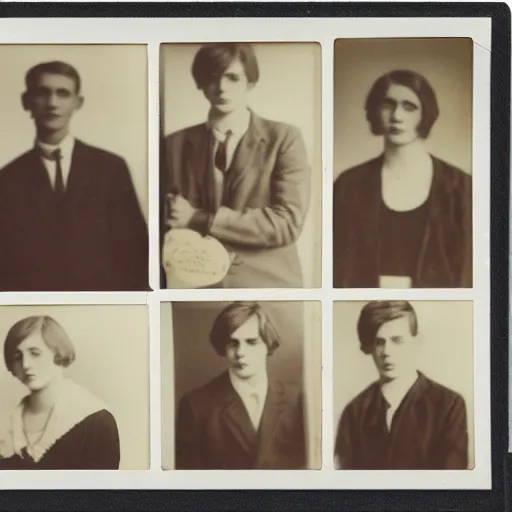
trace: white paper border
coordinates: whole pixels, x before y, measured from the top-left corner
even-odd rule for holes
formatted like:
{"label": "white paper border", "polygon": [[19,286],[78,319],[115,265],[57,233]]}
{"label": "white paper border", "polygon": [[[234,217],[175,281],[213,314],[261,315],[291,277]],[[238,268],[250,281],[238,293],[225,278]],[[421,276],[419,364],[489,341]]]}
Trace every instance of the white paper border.
{"label": "white paper border", "polygon": [[[150,200],[149,223],[151,245],[150,284],[156,289],[159,279],[158,246],[158,173],[159,117],[158,94],[159,42],[240,41],[316,41],[322,44],[322,66],[323,248],[323,289],[301,290],[169,290],[146,293],[0,293],[0,304],[134,304],[147,302],[150,310],[151,469],[146,471],[80,471],[0,472],[0,489],[95,489],[446,489],[491,489],[490,422],[490,297],[489,293],[490,145],[490,70],[491,20],[487,18],[251,18],[180,19],[124,18],[110,19],[60,18],[22,19],[0,18],[0,43],[16,44],[139,43],[148,45],[149,85],[149,186]],[[472,37],[474,42],[473,190],[474,194],[474,290],[332,290],[332,193],[333,133],[332,104],[334,39],[339,38],[416,37]],[[260,300],[320,300],[323,304],[323,391],[323,471],[162,471],[160,461],[160,345],[159,318],[161,301],[204,300],[233,300],[242,298]],[[471,471],[334,471],[332,461],[332,326],[332,300],[354,300],[382,298],[392,296],[411,300],[474,300],[475,422],[475,450],[476,468]]]}

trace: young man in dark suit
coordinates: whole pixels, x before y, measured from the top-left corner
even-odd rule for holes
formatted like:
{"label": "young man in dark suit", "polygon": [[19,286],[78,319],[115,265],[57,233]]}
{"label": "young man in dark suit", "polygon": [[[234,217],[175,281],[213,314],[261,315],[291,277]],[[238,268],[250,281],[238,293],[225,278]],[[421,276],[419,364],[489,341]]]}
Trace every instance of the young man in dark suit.
{"label": "young man in dark suit", "polygon": [[[196,84],[210,103],[210,109],[206,123],[190,127],[167,136],[163,144],[163,154],[161,183],[162,203],[162,246],[166,230],[174,228],[188,228],[213,237],[222,243],[231,255],[232,265],[220,287],[304,287],[302,271],[295,242],[300,236],[309,204],[309,167],[305,147],[299,130],[294,126],[261,118],[248,107],[248,94],[258,81],[259,75],[258,63],[251,44],[223,43],[203,46],[196,54],[191,70]],[[166,219],[164,204],[170,200],[171,205]]]}
{"label": "young man in dark suit", "polygon": [[63,62],[56,61],[39,64],[30,69],[26,76],[26,90],[22,96],[23,108],[30,113],[36,128],[35,146],[0,170],[0,239],[2,246],[0,253],[0,291],[93,291],[148,290],[148,233],[127,166],[122,158],[74,138],[70,130],[70,121],[73,115],[83,104],[80,75],[72,66]]}
{"label": "young man in dark suit", "polygon": [[349,403],[343,412],[339,424],[334,453],[341,469],[377,470],[403,470],[468,469],[468,439],[465,401],[460,395],[433,381],[417,370],[417,358],[420,343],[417,316],[412,306],[407,301],[375,301],[367,304],[362,310],[358,324],[358,333],[362,351],[366,354],[371,354],[379,373],[379,380],[372,384]]}
{"label": "young man in dark suit", "polygon": [[210,340],[217,354],[226,357],[229,369],[205,385],[184,395],[179,402],[176,427],[176,469],[297,469],[306,468],[306,448],[302,392],[267,376],[267,359],[279,346],[278,336],[266,312],[256,303],[239,302],[231,304],[221,312],[215,321],[210,334]]}

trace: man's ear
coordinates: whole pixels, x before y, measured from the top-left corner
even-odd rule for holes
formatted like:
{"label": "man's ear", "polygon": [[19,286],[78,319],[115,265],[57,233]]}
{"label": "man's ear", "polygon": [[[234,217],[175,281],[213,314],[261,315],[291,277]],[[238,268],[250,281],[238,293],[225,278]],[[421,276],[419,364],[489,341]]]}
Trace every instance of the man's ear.
{"label": "man's ear", "polygon": [[24,110],[26,111],[30,110],[30,103],[28,91],[26,91],[22,93],[21,98],[22,105]]}
{"label": "man's ear", "polygon": [[75,108],[76,110],[80,110],[82,107],[85,101],[83,96],[79,95],[80,96],[77,96],[76,104]]}

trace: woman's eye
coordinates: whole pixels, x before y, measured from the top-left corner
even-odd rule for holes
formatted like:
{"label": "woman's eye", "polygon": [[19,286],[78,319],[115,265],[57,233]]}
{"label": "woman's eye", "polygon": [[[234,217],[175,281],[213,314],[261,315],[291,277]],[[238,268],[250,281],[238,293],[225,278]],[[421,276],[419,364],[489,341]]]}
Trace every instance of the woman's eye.
{"label": "woman's eye", "polygon": [[405,103],[404,106],[404,110],[411,112],[417,110],[417,106],[409,103]]}

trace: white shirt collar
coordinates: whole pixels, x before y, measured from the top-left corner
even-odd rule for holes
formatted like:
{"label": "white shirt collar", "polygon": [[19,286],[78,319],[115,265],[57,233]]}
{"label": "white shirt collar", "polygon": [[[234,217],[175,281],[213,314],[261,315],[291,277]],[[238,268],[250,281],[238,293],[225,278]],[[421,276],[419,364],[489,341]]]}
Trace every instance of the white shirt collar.
{"label": "white shirt collar", "polygon": [[418,373],[415,371],[386,383],[381,384],[382,393],[386,401],[390,406],[394,410],[398,409],[405,396],[414,384],[418,377]]}
{"label": "white shirt collar", "polygon": [[244,135],[250,125],[251,112],[246,108],[235,111],[219,119],[214,119],[211,111],[210,111],[207,122],[208,128],[212,130],[216,136],[216,138],[222,140],[228,131],[239,138]]}
{"label": "white shirt collar", "polygon": [[49,154],[57,149],[61,149],[62,158],[70,160],[74,147],[75,139],[71,133],[68,133],[62,140],[59,144],[54,145],[46,143],[36,140],[36,145],[42,149],[45,153]]}
{"label": "white shirt collar", "polygon": [[6,439],[0,443],[0,455],[7,458],[16,454],[21,457],[22,451],[25,447],[29,455],[37,463],[55,443],[75,426],[90,415],[103,409],[108,410],[107,406],[98,398],[84,388],[66,378],[62,383],[56,403],[45,430],[40,440],[33,447],[28,447],[23,428],[23,420],[24,398],[10,415],[10,424]]}

